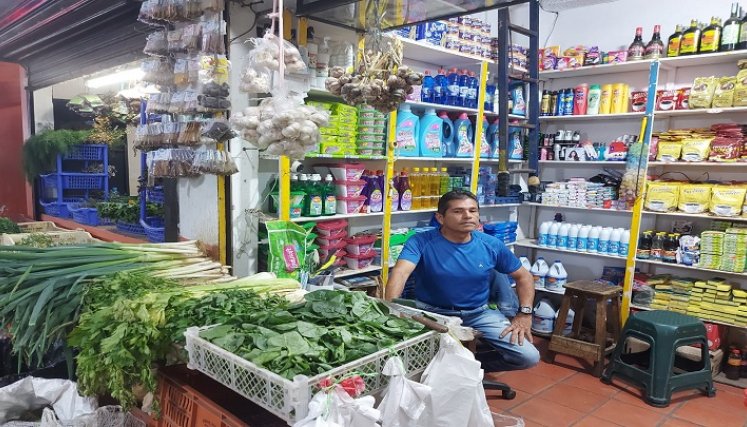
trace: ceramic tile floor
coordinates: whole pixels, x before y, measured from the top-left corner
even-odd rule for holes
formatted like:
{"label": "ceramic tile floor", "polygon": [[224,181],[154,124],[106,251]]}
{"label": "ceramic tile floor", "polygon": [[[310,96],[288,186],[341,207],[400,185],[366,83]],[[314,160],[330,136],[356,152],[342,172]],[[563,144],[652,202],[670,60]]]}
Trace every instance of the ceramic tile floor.
{"label": "ceramic tile floor", "polygon": [[[744,404],[743,389],[716,383],[717,392],[715,398],[708,398],[694,390],[675,393],[668,408],[656,408],[648,405],[641,399],[638,391],[617,379],[613,380],[613,385],[605,385],[586,371],[584,364],[577,359],[559,354],[553,365],[543,361],[530,370],[487,374],[488,378],[507,383],[515,389],[517,394],[514,400],[502,400],[499,391],[486,391],[488,402],[493,412],[523,417],[526,427],[543,427],[585,426],[596,427],[619,426],[641,427],[664,426],[668,427],[709,426],[720,427],[747,426],[747,408]],[[535,342],[543,355],[546,351],[547,340],[535,337]]]}

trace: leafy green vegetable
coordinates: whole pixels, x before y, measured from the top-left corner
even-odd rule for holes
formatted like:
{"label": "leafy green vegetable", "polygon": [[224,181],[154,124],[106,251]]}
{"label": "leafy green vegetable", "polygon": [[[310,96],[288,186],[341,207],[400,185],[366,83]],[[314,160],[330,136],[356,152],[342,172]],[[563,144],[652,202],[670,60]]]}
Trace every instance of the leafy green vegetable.
{"label": "leafy green vegetable", "polygon": [[306,302],[275,311],[262,311],[234,317],[223,324],[201,332],[201,337],[258,365],[289,379],[299,374],[313,376],[423,333],[423,324],[389,315],[385,307],[359,292],[317,291],[306,295]]}
{"label": "leafy green vegetable", "polygon": [[5,217],[0,217],[0,235],[5,233],[10,234],[21,233],[21,230],[16,223]]}
{"label": "leafy green vegetable", "polygon": [[90,131],[58,130],[50,130],[37,134],[33,135],[23,144],[22,155],[22,165],[28,181],[31,182],[40,174],[48,173],[54,170],[56,166],[56,159],[58,154],[66,154],[72,146],[84,143],[90,135]]}

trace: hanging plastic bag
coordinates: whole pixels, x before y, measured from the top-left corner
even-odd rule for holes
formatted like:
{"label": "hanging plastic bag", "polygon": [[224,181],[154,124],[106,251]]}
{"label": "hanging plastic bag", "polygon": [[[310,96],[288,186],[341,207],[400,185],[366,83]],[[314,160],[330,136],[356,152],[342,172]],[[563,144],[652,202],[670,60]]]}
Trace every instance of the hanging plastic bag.
{"label": "hanging plastic bag", "polygon": [[406,370],[400,356],[393,356],[388,359],[381,373],[390,377],[389,384],[380,404],[377,409],[381,412],[382,427],[411,427],[421,425],[418,423],[426,408],[426,403],[431,393],[431,386],[421,384],[406,378]]}
{"label": "hanging plastic bag", "polygon": [[[372,395],[359,398],[354,398],[361,394],[365,386],[360,388],[347,386],[342,385],[346,383],[354,383],[353,378],[347,378],[338,384],[332,384],[329,380],[320,384],[325,386],[312,399],[309,404],[309,412],[305,418],[296,422],[292,427],[379,427],[380,410],[374,409],[375,399]],[[361,385],[365,383],[360,380]]]}
{"label": "hanging plastic bag", "polygon": [[492,415],[489,409],[482,384],[483,372],[480,362],[476,361],[473,354],[448,334],[442,334],[439,351],[424,372],[421,380],[422,384],[432,387],[427,409],[419,421],[418,426],[426,427],[449,427],[459,425],[467,425],[471,427],[494,427]]}

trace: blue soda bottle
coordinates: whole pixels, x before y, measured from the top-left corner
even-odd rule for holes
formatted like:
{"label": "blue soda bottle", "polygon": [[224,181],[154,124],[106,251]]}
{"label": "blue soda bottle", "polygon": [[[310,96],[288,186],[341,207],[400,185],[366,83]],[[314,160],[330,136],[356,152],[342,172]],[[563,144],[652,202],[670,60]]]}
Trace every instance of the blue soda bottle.
{"label": "blue soda bottle", "polygon": [[434,103],[434,97],[435,79],[431,75],[429,70],[425,70],[421,91],[421,101],[423,102]]}

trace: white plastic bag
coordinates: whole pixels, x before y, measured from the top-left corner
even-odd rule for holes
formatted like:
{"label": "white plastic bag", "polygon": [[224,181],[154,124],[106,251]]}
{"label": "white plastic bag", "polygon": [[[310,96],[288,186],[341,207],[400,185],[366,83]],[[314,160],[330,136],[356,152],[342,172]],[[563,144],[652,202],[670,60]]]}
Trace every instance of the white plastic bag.
{"label": "white plastic bag", "polygon": [[305,418],[296,422],[292,427],[379,427],[378,420],[381,412],[374,408],[375,399],[371,396],[353,399],[341,386],[337,385],[329,391],[323,390],[314,395],[309,404],[309,413]]}
{"label": "white plastic bag", "polygon": [[0,425],[17,418],[25,412],[47,406],[51,406],[57,416],[61,420],[72,420],[78,417],[94,412],[98,406],[95,399],[82,397],[78,393],[76,384],[70,380],[52,379],[46,379],[31,377],[27,377],[0,389]]}
{"label": "white plastic bag", "polygon": [[440,344],[440,349],[423,374],[421,382],[431,387],[431,392],[428,407],[417,425],[424,427],[449,427],[459,425],[467,425],[471,427],[494,427],[493,419],[487,403],[482,383],[483,373],[480,362],[476,361],[473,354],[448,334],[442,334]]}
{"label": "white plastic bag", "polygon": [[418,423],[426,408],[426,403],[431,393],[431,388],[427,385],[421,384],[406,378],[406,370],[400,357],[394,356],[387,360],[382,373],[390,378],[389,384],[378,408],[381,412],[382,427],[412,427],[422,425]]}

